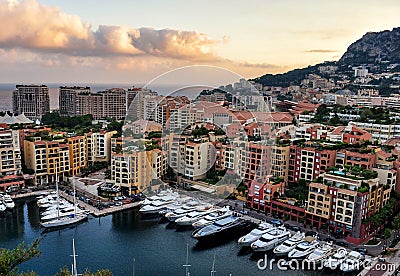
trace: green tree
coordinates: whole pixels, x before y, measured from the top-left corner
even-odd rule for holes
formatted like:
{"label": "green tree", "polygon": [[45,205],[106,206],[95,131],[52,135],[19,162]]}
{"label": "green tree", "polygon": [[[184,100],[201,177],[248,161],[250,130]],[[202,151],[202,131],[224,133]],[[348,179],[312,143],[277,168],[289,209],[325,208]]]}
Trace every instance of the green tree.
{"label": "green tree", "polygon": [[[107,269],[102,269],[92,273],[90,270],[86,269],[86,271],[82,274],[79,275],[88,276],[111,276],[113,275],[111,271]],[[62,267],[59,272],[54,275],[56,276],[73,276],[73,275],[69,269],[65,267]]]}
{"label": "green tree", "polygon": [[386,240],[390,238],[392,234],[392,229],[386,228],[383,235],[383,238]]}
{"label": "green tree", "polygon": [[[19,244],[16,248],[12,249],[0,248],[0,275],[17,275],[18,266],[23,263],[31,259],[40,255],[41,253],[39,249],[39,240],[35,240],[32,244],[27,246],[23,243]],[[34,275],[32,274],[24,274],[27,275]]]}

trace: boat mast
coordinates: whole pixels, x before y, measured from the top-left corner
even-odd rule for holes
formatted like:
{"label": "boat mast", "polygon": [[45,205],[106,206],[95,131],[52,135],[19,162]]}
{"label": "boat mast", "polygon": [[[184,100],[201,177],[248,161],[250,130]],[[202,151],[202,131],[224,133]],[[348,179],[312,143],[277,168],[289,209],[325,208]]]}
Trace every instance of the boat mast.
{"label": "boat mast", "polygon": [[61,217],[60,216],[59,207],[60,204],[59,203],[59,197],[58,180],[58,162],[55,167],[55,180],[56,188],[57,204],[57,218]]}
{"label": "boat mast", "polygon": [[73,178],[73,192],[74,202],[73,200],[74,206],[74,215],[76,218],[76,196],[75,181],[75,175]]}
{"label": "boat mast", "polygon": [[185,276],[190,276],[189,267],[192,265],[188,264],[188,261],[189,247],[187,243],[186,258],[186,264],[182,266],[185,267]]}
{"label": "boat mast", "polygon": [[211,276],[215,276],[216,275],[215,264],[215,258],[216,256],[214,252],[214,255],[212,267],[211,272]]}
{"label": "boat mast", "polygon": [[73,276],[78,276],[77,270],[76,259],[76,257],[79,255],[76,255],[75,248],[74,238],[73,240],[72,238],[73,251],[73,255],[71,255],[73,258],[72,272]]}
{"label": "boat mast", "polygon": [[135,258],[133,258],[133,276],[135,276]]}

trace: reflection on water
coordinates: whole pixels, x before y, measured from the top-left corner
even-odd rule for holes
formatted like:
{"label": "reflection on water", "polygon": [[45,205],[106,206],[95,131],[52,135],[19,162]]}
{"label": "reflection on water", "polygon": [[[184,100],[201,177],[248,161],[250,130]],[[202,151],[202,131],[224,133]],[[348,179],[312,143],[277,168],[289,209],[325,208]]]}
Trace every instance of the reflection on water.
{"label": "reflection on water", "polygon": [[10,212],[8,209],[0,219],[0,240],[2,244],[12,239],[16,239],[22,237],[24,233],[24,202],[20,202],[16,201],[15,206]]}
{"label": "reflection on water", "polygon": [[[320,272],[286,271],[280,271],[275,268],[273,271],[260,271],[257,267],[258,258],[262,258],[264,254],[253,254],[249,252],[243,252],[235,239],[212,244],[201,244],[191,237],[191,231],[177,231],[172,228],[166,230],[166,224],[160,224],[158,219],[146,220],[141,220],[137,213],[137,209],[130,210],[99,218],[89,217],[88,221],[74,227],[48,232],[44,235],[39,223],[39,211],[34,201],[16,201],[16,206],[13,211],[0,218],[0,247],[13,248],[22,241],[29,243],[38,238],[43,238],[40,244],[41,256],[21,265],[21,271],[35,270],[39,275],[54,275],[62,266],[71,267],[72,239],[74,237],[78,258],[79,273],[88,268],[93,271],[103,268],[108,268],[117,276],[132,275],[133,258],[135,258],[136,275],[183,275],[186,255],[186,244],[189,244],[189,259],[191,275],[210,275],[210,272],[214,254],[216,255],[216,269],[219,275],[264,275],[284,276],[289,275],[320,275]],[[335,272],[323,271],[324,274],[335,275]]]}

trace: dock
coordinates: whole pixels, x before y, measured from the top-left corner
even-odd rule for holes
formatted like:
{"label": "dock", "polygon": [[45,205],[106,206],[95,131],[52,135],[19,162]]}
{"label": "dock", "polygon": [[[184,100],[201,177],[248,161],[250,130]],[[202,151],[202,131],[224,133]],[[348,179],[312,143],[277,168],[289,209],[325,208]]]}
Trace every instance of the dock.
{"label": "dock", "polygon": [[[79,206],[84,208],[84,209],[89,211],[89,213],[95,217],[107,216],[108,215],[113,213],[131,209],[140,206],[141,202],[136,202],[124,204],[120,206],[113,206],[99,210],[99,209],[86,203],[82,201],[79,201]],[[73,196],[69,195],[63,191],[60,191],[59,194],[61,197],[71,202],[73,202],[74,201]]]}
{"label": "dock", "polygon": [[[124,204],[120,206],[110,206],[110,207],[99,210],[99,209],[84,202],[80,200],[78,200],[78,202],[79,206],[90,212],[89,213],[93,216],[96,217],[106,216],[110,214],[139,207],[141,203],[139,200],[139,202],[135,202]],[[33,191],[28,193],[11,195],[12,199],[20,199],[39,196],[40,195],[44,193],[53,191],[55,190],[40,190],[38,191]],[[69,195],[65,192],[60,190],[59,192],[59,196],[71,202],[73,202],[74,201],[73,196]]]}

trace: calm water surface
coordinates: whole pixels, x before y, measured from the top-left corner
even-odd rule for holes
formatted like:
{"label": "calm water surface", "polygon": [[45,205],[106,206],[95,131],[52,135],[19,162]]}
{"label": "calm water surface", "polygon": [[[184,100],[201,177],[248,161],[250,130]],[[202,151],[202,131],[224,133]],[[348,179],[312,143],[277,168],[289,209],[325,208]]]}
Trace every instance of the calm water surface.
{"label": "calm water surface", "polygon": [[140,220],[137,214],[137,210],[131,210],[100,218],[91,218],[86,222],[75,227],[44,233],[39,224],[39,210],[34,200],[16,201],[16,206],[12,213],[8,213],[5,217],[0,218],[0,243],[2,247],[12,248],[23,241],[30,243],[36,238],[43,237],[40,246],[42,253],[40,257],[31,260],[20,267],[22,271],[34,270],[41,275],[52,275],[64,266],[71,267],[72,259],[72,238],[75,238],[78,269],[81,273],[86,267],[93,271],[102,268],[108,268],[116,275],[132,275],[133,267],[133,258],[135,258],[135,275],[185,275],[184,265],[186,257],[186,244],[189,244],[189,259],[191,275],[210,275],[214,252],[216,256],[216,275],[280,275],[317,275],[321,273],[296,271],[279,271],[275,266],[273,270],[260,271],[257,267],[257,261],[261,256],[240,249],[235,239],[225,243],[203,246],[190,236],[191,230],[179,231],[170,228],[156,220]]}

